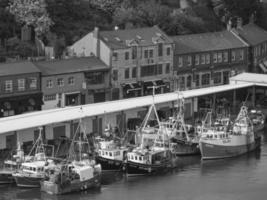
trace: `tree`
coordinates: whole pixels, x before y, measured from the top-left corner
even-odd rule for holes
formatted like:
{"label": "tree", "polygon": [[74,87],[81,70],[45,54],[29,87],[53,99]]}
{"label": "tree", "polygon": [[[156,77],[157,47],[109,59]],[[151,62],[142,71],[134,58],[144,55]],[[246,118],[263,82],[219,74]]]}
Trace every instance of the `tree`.
{"label": "tree", "polygon": [[13,14],[14,15],[16,20],[21,24],[26,24],[26,25],[34,27],[35,32],[38,37],[40,37],[44,35],[44,34],[48,32],[50,27],[53,23],[48,14],[46,10],[46,5],[45,0],[10,0],[9,12]]}
{"label": "tree", "polygon": [[13,15],[9,13],[7,9],[6,8],[8,5],[8,0],[3,0],[1,1],[0,2],[0,39],[2,40],[2,44],[7,38],[14,36],[15,33],[17,29],[18,25],[17,25]]}
{"label": "tree", "polygon": [[107,12],[111,17],[113,13],[117,7],[121,5],[122,1],[123,0],[90,0],[90,4],[104,11],[105,12]]}

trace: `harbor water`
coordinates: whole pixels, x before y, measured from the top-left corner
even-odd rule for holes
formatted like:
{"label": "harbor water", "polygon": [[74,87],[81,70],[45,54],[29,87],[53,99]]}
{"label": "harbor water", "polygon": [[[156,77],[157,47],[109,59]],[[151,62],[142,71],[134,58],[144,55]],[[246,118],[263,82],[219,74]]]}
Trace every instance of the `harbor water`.
{"label": "harbor water", "polygon": [[167,173],[154,176],[142,177],[134,177],[128,178],[119,173],[111,174],[105,174],[103,178],[104,182],[100,190],[82,192],[59,196],[53,196],[39,191],[39,189],[24,189],[18,188],[13,185],[8,186],[4,185],[0,185],[0,200],[37,200],[41,199],[48,200],[88,200],[86,199],[95,200],[154,200],[227,200],[225,199],[238,200],[265,199],[267,196],[267,133],[263,134],[261,149],[251,153],[235,158],[219,160],[201,161],[200,156],[186,157],[179,158],[179,166],[175,169]]}

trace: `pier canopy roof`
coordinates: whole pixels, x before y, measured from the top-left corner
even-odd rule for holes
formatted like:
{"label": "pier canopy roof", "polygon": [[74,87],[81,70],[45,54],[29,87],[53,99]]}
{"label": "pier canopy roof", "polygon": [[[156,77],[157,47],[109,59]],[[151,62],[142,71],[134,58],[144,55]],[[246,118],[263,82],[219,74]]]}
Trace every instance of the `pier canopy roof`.
{"label": "pier canopy roof", "polygon": [[[169,102],[176,101],[178,97],[178,92],[173,92],[171,93],[159,94],[154,96],[154,98],[151,96],[147,96],[128,99],[91,104],[69,107],[40,111],[8,117],[0,119],[0,134],[3,133],[20,130],[36,127],[38,127],[50,124],[64,122],[82,118],[103,115],[110,113],[113,113],[145,106],[150,106],[153,102],[157,104]],[[191,98],[205,95],[227,91],[235,89],[250,87],[256,85],[253,83],[240,83],[238,84],[232,84],[210,87],[179,92],[179,96],[185,98]]]}
{"label": "pier canopy roof", "polygon": [[267,86],[267,75],[265,74],[249,73],[242,73],[230,78],[230,83],[232,84],[249,83],[253,83],[259,86]]}

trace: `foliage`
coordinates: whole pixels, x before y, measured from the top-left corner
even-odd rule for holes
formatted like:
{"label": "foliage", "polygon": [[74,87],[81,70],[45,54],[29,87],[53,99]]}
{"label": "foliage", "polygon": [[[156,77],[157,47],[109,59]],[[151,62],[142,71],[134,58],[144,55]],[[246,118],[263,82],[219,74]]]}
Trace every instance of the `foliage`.
{"label": "foliage", "polygon": [[112,15],[115,10],[122,2],[122,0],[90,0],[90,4],[95,7],[98,8],[107,13],[110,14],[111,17]]}
{"label": "foliage", "polygon": [[2,42],[6,39],[13,36],[14,34],[17,30],[17,25],[14,18],[12,14],[10,14],[8,10],[6,8],[8,5],[8,0],[1,0],[0,3],[0,37],[2,40]]}
{"label": "foliage", "polygon": [[107,16],[107,14],[100,10],[94,8],[87,2],[80,0],[46,0],[47,6],[47,10],[52,19],[55,24],[51,27],[51,31],[56,34],[60,38],[65,38],[66,46],[72,44],[76,39],[81,37],[93,30],[95,26],[99,26],[102,29],[108,29],[111,23],[111,18]]}
{"label": "foliage", "polygon": [[41,36],[48,32],[50,27],[53,23],[48,14],[46,10],[46,5],[45,0],[10,0],[9,12],[13,14],[14,15],[16,20],[21,24],[25,24],[34,27],[36,35],[40,37]]}

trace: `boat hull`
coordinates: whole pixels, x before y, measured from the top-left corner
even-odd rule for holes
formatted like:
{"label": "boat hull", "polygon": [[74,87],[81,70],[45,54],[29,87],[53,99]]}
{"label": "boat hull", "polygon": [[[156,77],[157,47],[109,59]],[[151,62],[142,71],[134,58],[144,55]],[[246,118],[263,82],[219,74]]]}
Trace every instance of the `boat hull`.
{"label": "boat hull", "polygon": [[68,182],[64,184],[56,183],[48,181],[41,181],[41,191],[45,192],[49,194],[56,195],[64,194],[72,192],[77,192],[90,189],[96,188],[100,188],[101,184],[101,174],[99,173],[92,178],[88,180],[84,181],[79,181],[79,180]]}
{"label": "boat hull", "polygon": [[13,176],[15,180],[17,186],[20,187],[36,188],[40,187],[40,181],[43,180],[43,177],[27,176],[26,174],[25,176],[20,174],[14,174]]}
{"label": "boat hull", "polygon": [[12,172],[8,173],[4,173],[0,172],[0,184],[10,184],[15,182],[15,181],[12,175]]}
{"label": "boat hull", "polygon": [[200,155],[200,153],[199,144],[197,143],[178,143],[174,145],[176,146],[175,147],[172,152],[173,153],[178,156],[196,155]]}
{"label": "boat hull", "polygon": [[98,156],[95,158],[96,162],[97,163],[101,164],[101,167],[102,171],[122,171],[124,167],[123,166],[123,161],[119,160],[114,160],[106,158],[100,157],[102,156]]}
{"label": "boat hull", "polygon": [[144,164],[136,163],[129,161],[128,161],[126,165],[126,170],[127,176],[136,176],[145,175],[149,175],[157,173],[166,171],[166,170],[171,168],[172,166],[171,161],[169,162],[167,161],[163,163],[159,164]]}
{"label": "boat hull", "polygon": [[203,141],[200,142],[200,149],[203,161],[204,160],[213,159],[217,159],[234,157],[247,153],[254,150],[259,147],[261,142],[261,138],[259,137],[253,142],[248,144],[231,146],[221,145],[212,144],[207,142]]}

